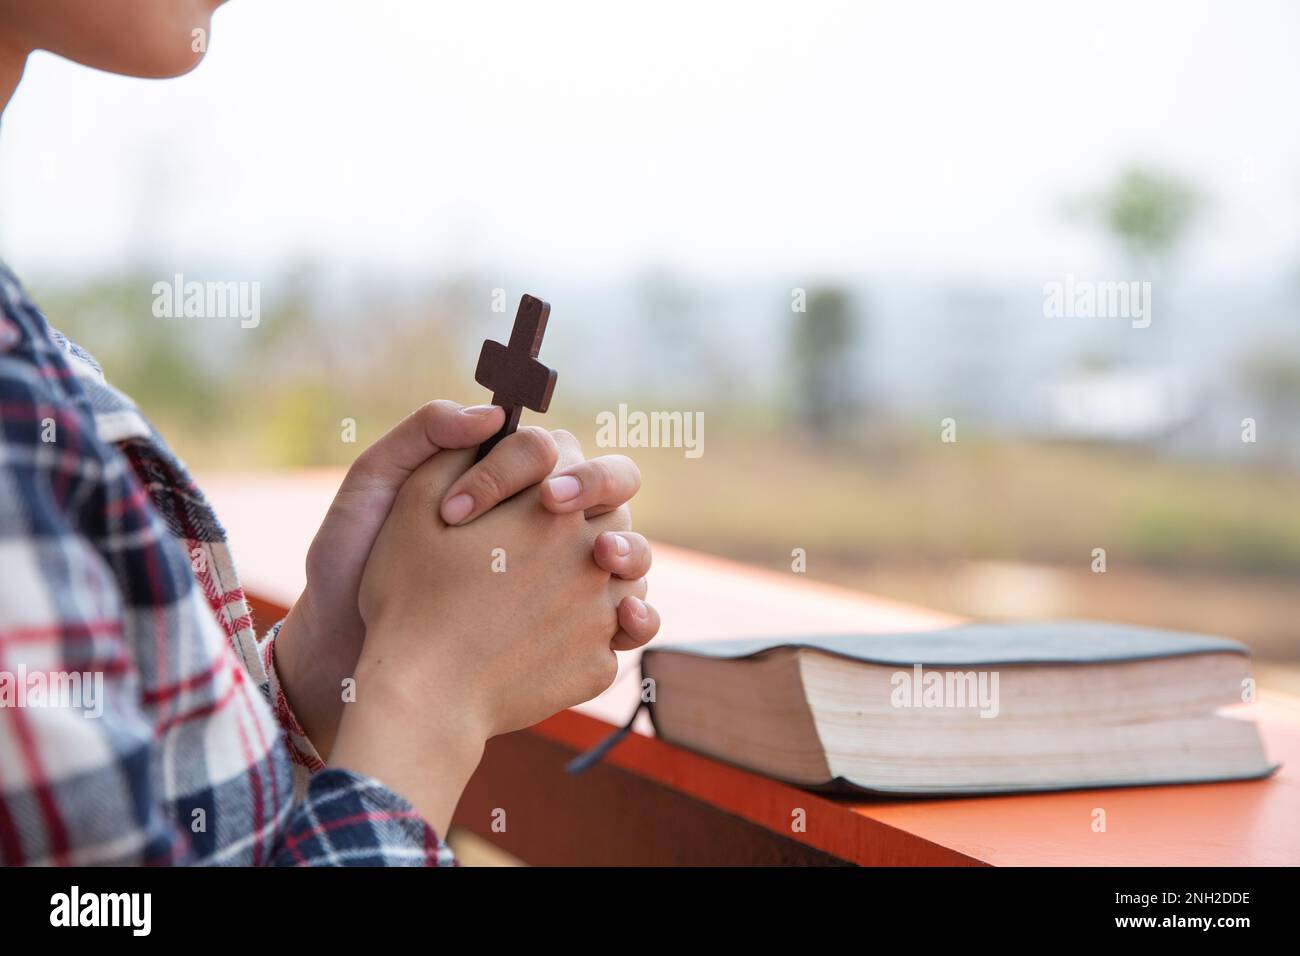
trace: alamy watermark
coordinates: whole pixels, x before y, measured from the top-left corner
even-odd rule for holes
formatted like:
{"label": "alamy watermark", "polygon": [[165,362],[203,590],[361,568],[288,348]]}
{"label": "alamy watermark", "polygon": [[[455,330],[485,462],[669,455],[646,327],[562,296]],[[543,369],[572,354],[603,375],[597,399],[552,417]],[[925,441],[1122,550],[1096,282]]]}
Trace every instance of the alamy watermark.
{"label": "alamy watermark", "polygon": [[153,316],[162,318],[239,319],[242,329],[256,328],[260,323],[260,281],[186,281],[183,274],[177,273],[170,282],[160,281],[153,284]]}
{"label": "alamy watermark", "polygon": [[51,910],[49,920],[52,927],[116,927],[129,928],[135,937],[151,935],[151,892],[83,892],[75,883],[67,893],[56,893],[50,897]]}
{"label": "alamy watermark", "polygon": [[896,671],[891,678],[891,705],[896,708],[937,708],[978,709],[980,718],[993,718],[999,714],[999,675],[997,671],[964,672],[951,670],[924,670],[921,664],[916,664],[911,671]]}
{"label": "alamy watermark", "polygon": [[1150,326],[1152,319],[1152,304],[1151,283],[1147,281],[1126,280],[1116,281],[1098,281],[1079,279],[1068,273],[1063,280],[1046,282],[1043,287],[1043,316],[1049,318],[1106,318],[1130,320],[1133,328],[1143,329]]}
{"label": "alamy watermark", "polygon": [[101,717],[103,713],[104,693],[104,672],[28,670],[25,665],[19,664],[16,671],[0,670],[0,708],[61,708],[81,710],[83,717],[90,719]]}
{"label": "alamy watermark", "polygon": [[647,412],[635,410],[630,411],[626,403],[620,403],[616,411],[601,411],[596,416],[596,444],[602,448],[683,448],[687,459],[696,459],[702,456],[704,449],[704,412],[662,411]]}

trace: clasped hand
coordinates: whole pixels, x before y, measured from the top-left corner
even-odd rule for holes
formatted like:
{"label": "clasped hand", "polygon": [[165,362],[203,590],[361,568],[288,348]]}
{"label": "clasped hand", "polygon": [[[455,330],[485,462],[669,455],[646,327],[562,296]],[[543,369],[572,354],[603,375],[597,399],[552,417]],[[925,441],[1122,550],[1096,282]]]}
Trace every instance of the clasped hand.
{"label": "clasped hand", "polygon": [[[464,407],[442,401],[425,405],[359,456],[347,475],[308,553],[306,588],[283,626],[275,648],[276,666],[291,703],[314,745],[331,763],[376,777],[405,796],[441,830],[489,737],[526,726],[598,694],[611,684],[618,666],[614,651],[636,648],[652,638],[660,625],[656,611],[644,601],[651,556],[647,540],[632,531],[628,503],[641,482],[635,464],[620,454],[584,460],[580,446],[569,432],[524,428],[500,442],[482,462],[473,463],[473,448],[500,429],[504,413],[495,406]],[[341,686],[347,677],[355,679],[355,703],[344,704]]]}

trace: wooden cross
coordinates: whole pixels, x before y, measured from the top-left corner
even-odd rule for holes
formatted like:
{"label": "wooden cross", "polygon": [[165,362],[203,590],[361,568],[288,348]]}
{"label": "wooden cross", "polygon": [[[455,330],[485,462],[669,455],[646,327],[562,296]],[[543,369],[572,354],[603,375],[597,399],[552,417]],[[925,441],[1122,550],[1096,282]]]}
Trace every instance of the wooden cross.
{"label": "wooden cross", "polygon": [[493,391],[492,402],[506,410],[506,421],[498,432],[479,447],[475,461],[481,460],[501,440],[516,431],[524,406],[539,413],[546,413],[557,379],[557,371],[549,368],[537,360],[550,311],[549,304],[526,293],[521,300],[507,347],[491,340],[484,341],[475,374],[475,381]]}

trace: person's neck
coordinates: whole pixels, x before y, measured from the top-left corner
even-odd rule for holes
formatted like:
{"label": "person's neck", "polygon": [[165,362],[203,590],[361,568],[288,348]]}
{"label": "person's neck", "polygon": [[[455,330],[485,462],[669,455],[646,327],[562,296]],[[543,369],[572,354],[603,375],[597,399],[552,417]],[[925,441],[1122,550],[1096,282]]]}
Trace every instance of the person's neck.
{"label": "person's neck", "polygon": [[8,105],[22,77],[29,51],[8,44],[0,40],[0,116]]}

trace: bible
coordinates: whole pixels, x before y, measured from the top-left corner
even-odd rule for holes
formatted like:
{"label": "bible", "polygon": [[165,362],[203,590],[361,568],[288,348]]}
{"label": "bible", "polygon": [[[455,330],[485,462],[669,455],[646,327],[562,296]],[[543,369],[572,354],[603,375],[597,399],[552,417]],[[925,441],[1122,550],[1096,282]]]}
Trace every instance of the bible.
{"label": "bible", "polygon": [[1246,646],[1230,639],[1083,621],[1024,624],[976,624],[929,632],[698,643],[648,648],[641,659],[645,700],[658,735],[671,742],[801,786],[892,794],[935,795],[997,793],[1216,781],[1264,777],[1273,771],[1254,723],[1231,710],[1254,695]]}

